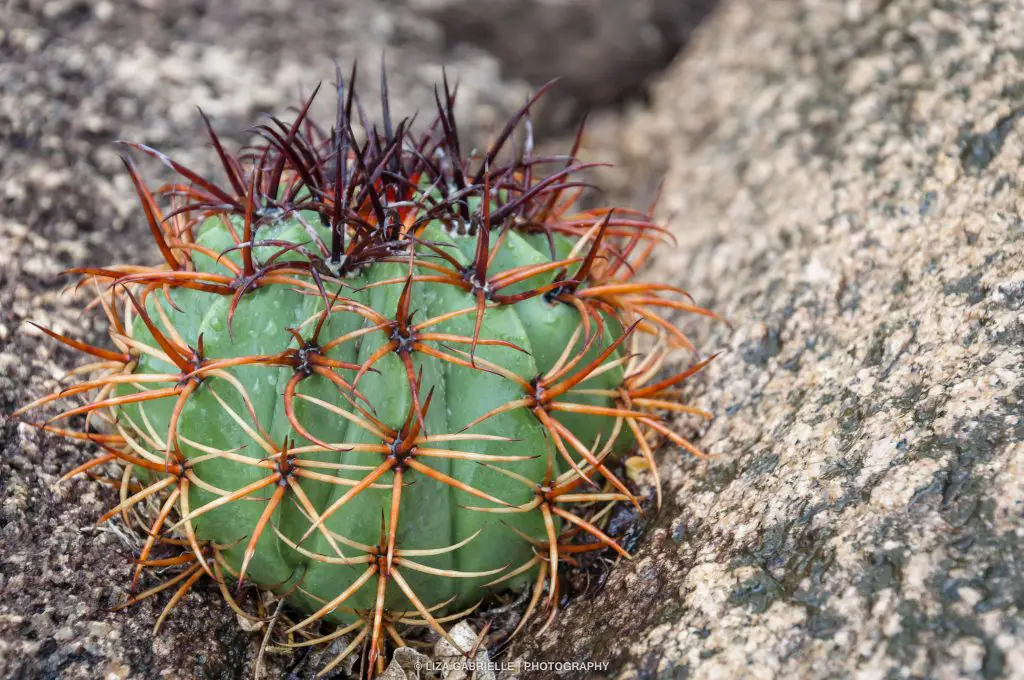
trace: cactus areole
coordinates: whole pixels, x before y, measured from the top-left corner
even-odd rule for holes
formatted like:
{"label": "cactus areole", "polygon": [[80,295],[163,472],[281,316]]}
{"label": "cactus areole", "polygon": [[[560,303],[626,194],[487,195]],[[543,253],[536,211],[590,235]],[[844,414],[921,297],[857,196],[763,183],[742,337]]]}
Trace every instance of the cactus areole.
{"label": "cactus areole", "polygon": [[681,312],[712,316],[670,284],[632,280],[655,248],[671,238],[643,212],[576,207],[588,164],[577,160],[580,137],[566,156],[535,156],[527,102],[483,153],[463,154],[453,114],[454,96],[446,81],[438,93],[436,117],[416,132],[408,120],[392,124],[383,76],[383,120],[369,124],[351,86],[338,79],[336,117],[328,132],[307,118],[311,97],[290,124],[271,117],[254,129],[262,143],[231,154],[205,122],[224,177],[210,180],[141,144],[126,144],[176,171],[175,182],[151,191],[130,159],[124,159],[162,263],[74,268],[95,309],[109,319],[110,345],[102,348],[40,329],[90,357],[79,382],[27,405],[19,415],[59,399],[85,395],[87,402],[35,423],[46,430],[96,444],[98,456],[68,474],[114,475],[121,499],[102,519],[128,523],[142,538],[128,604],[166,590],[171,599],[156,625],[204,575],[214,579],[235,610],[252,583],[285,599],[290,606],[274,634],[281,644],[304,645],[348,635],[352,643],[327,667],[358,651],[370,673],[380,669],[385,645],[420,625],[447,637],[445,625],[501,591],[531,589],[518,630],[537,612],[558,606],[559,574],[587,551],[629,555],[605,529],[611,503],[640,504],[640,494],[620,471],[623,453],[658,477],[652,451],[656,440],[699,456],[701,452],[671,427],[673,414],[709,415],[680,401],[680,385],[708,362],[693,360],[675,375],[661,367],[672,351],[694,348],[669,318]]}

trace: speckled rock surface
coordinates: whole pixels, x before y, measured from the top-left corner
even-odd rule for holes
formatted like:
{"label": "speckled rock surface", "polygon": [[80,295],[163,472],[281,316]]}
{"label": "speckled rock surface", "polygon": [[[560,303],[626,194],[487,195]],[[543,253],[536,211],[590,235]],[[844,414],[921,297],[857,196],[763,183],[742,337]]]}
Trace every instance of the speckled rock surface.
{"label": "speckled rock surface", "polygon": [[716,457],[703,463],[666,453],[667,505],[651,522],[633,563],[618,565],[599,594],[573,601],[540,642],[522,642],[515,653],[532,660],[610,660],[612,675],[624,678],[1024,678],[1024,312],[1024,10],[1019,3],[762,1],[724,3],[657,87],[651,112],[639,115],[623,140],[624,152],[666,174],[661,210],[679,240],[678,250],[661,258],[653,275],[671,276],[734,323],[734,333],[719,327],[703,342],[708,351],[726,349],[707,374],[698,402],[719,415],[698,441]]}

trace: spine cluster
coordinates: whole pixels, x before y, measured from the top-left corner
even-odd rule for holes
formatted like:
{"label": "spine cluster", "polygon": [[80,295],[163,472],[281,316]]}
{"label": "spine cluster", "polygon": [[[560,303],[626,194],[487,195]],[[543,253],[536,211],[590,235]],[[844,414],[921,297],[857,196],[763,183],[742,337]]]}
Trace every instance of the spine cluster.
{"label": "spine cluster", "polygon": [[355,69],[344,85],[339,73],[336,118],[326,131],[307,117],[315,91],[290,124],[270,116],[252,130],[262,142],[230,154],[203,117],[224,178],[215,182],[142,144],[127,145],[173,169],[178,179],[153,191],[127,156],[124,160],[162,263],[71,269],[109,322],[111,349],[98,347],[43,328],[44,333],[92,358],[72,373],[79,381],[19,409],[17,416],[70,396],[88,399],[37,424],[46,431],[95,444],[99,455],[69,472],[109,481],[121,498],[99,521],[121,519],[144,535],[131,585],[133,592],[146,569],[180,568],[171,578],[134,595],[125,605],[173,589],[156,628],[198,579],[212,577],[236,612],[248,617],[237,596],[245,583],[272,590],[303,613],[280,630],[286,646],[310,646],[351,634],[351,642],[323,671],[329,671],[358,649],[369,674],[381,670],[385,640],[403,645],[408,629],[426,625],[448,639],[444,623],[465,615],[490,593],[528,582],[533,589],[515,634],[543,607],[552,619],[559,600],[559,567],[592,550],[628,554],[603,527],[613,503],[642,503],[616,469],[619,453],[633,449],[653,475],[661,505],[654,444],[665,439],[695,456],[702,452],[672,427],[672,414],[711,415],[682,401],[681,385],[711,361],[704,358],[671,375],[663,369],[673,351],[696,352],[670,316],[678,312],[714,317],[674,285],[633,279],[668,233],[637,210],[577,207],[590,164],[577,159],[582,130],[565,156],[535,155],[528,112],[547,86],[510,119],[486,152],[464,156],[453,113],[455,97],[446,80],[436,95],[436,116],[416,133],[409,119],[393,124],[382,75],[382,120],[370,124],[354,90]]}

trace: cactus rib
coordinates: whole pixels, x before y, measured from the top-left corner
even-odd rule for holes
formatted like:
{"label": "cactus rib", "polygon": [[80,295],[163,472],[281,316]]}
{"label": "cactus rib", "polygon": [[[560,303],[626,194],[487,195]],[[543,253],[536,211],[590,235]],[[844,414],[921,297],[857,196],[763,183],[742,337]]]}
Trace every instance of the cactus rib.
{"label": "cactus rib", "polygon": [[[578,161],[582,127],[568,156],[535,157],[529,111],[550,83],[521,108],[481,157],[462,157],[453,109],[455,97],[446,79],[436,93],[437,119],[415,134],[410,120],[392,121],[384,76],[381,126],[368,125],[354,90],[355,69],[346,85],[338,75],[335,124],[327,133],[308,118],[315,90],[290,124],[270,116],[253,130],[264,142],[235,154],[227,151],[204,114],[202,119],[227,182],[220,184],[139,143],[127,146],[170,167],[180,179],[152,191],[131,159],[123,158],[161,263],[72,268],[108,322],[112,349],[101,348],[39,326],[40,331],[93,361],[73,371],[79,382],[18,409],[18,417],[67,397],[88,398],[35,425],[46,431],[96,445],[99,454],[69,472],[108,482],[120,497],[100,522],[120,520],[143,536],[129,587],[134,594],[148,570],[175,567],[177,574],[130,597],[122,607],[173,589],[154,630],[195,583],[207,575],[217,583],[232,609],[252,618],[242,605],[249,583],[288,600],[284,646],[301,647],[354,635],[325,673],[361,646],[369,674],[381,672],[386,640],[405,645],[406,628],[425,627],[453,643],[444,627],[504,588],[532,588],[517,634],[545,606],[549,624],[558,608],[560,569],[593,550],[630,558],[605,524],[610,506],[627,502],[642,511],[643,496],[614,470],[621,453],[635,449],[654,477],[657,507],[662,503],[654,446],[661,438],[698,457],[705,454],[671,424],[675,415],[711,418],[708,412],[684,403],[680,386],[715,358],[696,358],[683,370],[665,376],[664,367],[676,351],[695,353],[693,342],[669,317],[676,312],[718,318],[674,285],[633,280],[658,246],[672,238],[645,213],[619,208],[579,209],[583,172],[597,164]],[[510,141],[518,128],[526,132],[520,153],[512,152]],[[355,135],[353,110],[364,130]]]}

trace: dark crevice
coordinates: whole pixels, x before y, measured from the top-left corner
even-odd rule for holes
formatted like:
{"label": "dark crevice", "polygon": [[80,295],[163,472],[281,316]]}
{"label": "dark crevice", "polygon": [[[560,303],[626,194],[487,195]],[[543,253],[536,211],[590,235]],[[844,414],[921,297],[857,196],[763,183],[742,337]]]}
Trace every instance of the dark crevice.
{"label": "dark crevice", "polygon": [[694,30],[710,15],[718,0],[657,0],[642,7],[617,0],[553,3],[532,0],[501,0],[485,3],[449,2],[427,14],[443,28],[445,50],[450,53],[465,43],[487,50],[500,61],[504,77],[521,78],[537,87],[557,76],[561,80],[536,117],[539,130],[550,135],[570,131],[588,111],[601,107],[620,107],[635,100],[646,104],[649,80],[667,67],[687,44]]}

